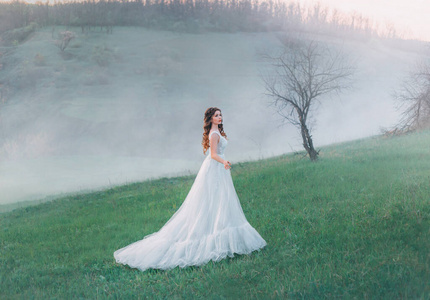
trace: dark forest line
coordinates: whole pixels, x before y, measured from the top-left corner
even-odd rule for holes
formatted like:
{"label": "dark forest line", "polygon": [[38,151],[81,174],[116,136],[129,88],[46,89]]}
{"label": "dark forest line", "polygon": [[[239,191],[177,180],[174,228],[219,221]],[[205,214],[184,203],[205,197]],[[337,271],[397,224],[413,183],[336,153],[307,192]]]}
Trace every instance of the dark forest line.
{"label": "dark forest line", "polygon": [[396,38],[396,33],[394,29],[385,30],[382,35],[371,20],[360,15],[342,15],[338,11],[329,9],[318,4],[311,7],[306,7],[294,2],[289,3],[277,1],[225,0],[210,1],[206,0],[143,0],[130,1],[110,0],[71,2],[50,4],[46,3],[29,4],[19,1],[0,3],[0,32],[4,43],[19,43],[38,27],[54,26],[81,27],[81,31],[100,30],[110,34],[115,26],[139,26],[147,28],[195,33],[210,32],[241,32],[286,31],[309,32],[332,35],[354,37],[361,39],[366,39],[374,36],[388,38]]}

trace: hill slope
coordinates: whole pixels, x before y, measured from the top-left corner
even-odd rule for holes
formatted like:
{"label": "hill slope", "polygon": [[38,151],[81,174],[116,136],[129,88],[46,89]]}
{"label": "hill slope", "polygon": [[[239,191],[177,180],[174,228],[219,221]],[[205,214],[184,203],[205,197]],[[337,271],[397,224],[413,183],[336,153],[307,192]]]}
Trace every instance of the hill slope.
{"label": "hill slope", "polygon": [[[293,127],[280,127],[280,119],[264,94],[265,90],[259,74],[265,66],[258,54],[265,49],[280,47],[279,32],[190,34],[129,27],[117,27],[111,36],[97,31],[82,34],[79,28],[72,28],[77,35],[63,54],[55,45],[56,35],[66,28],[42,28],[25,42],[4,52],[1,57],[2,69],[0,73],[1,104],[0,111],[0,189],[2,193],[0,204],[37,199],[49,195],[92,188],[197,170],[202,157],[200,144],[203,113],[208,106],[218,106],[223,109],[226,131],[230,139],[228,157],[234,162],[276,155],[301,148],[300,136]],[[340,97],[344,101],[325,101],[316,115],[316,124],[313,134],[316,146],[378,134],[381,126],[391,126],[397,117],[391,96],[392,91],[408,68],[420,56],[416,53],[385,45],[379,40],[344,40],[308,35],[345,51],[356,61],[358,70],[354,86]]]}
{"label": "hill slope", "polygon": [[89,194],[66,197],[52,202],[17,210],[0,215],[0,298],[124,298],[137,297],[177,298],[194,296],[204,298],[350,298],[428,298],[430,294],[428,283],[430,279],[430,188],[429,184],[430,154],[430,131],[393,138],[374,138],[325,147],[319,162],[312,163],[298,155],[287,155],[265,160],[234,165],[232,171],[233,179],[246,216],[268,243],[266,249],[248,256],[241,256],[197,268],[141,272],[114,263],[113,251],[159,229],[180,206],[193,181],[194,176],[163,179],[127,185]]}

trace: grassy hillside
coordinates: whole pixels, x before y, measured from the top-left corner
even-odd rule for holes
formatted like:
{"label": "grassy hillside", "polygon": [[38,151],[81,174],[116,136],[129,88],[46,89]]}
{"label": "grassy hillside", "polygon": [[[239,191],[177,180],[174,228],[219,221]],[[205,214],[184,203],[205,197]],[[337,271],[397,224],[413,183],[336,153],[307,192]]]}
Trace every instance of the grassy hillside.
{"label": "grassy hillside", "polygon": [[[266,66],[259,55],[265,49],[275,49],[281,45],[282,32],[216,33],[195,34],[130,27],[115,27],[112,35],[98,30],[82,33],[80,27],[68,27],[77,34],[63,53],[55,45],[59,35],[66,27],[44,27],[36,30],[25,40],[12,47],[0,48],[0,191],[0,205],[29,200],[35,200],[51,195],[95,188],[197,170],[196,162],[202,159],[200,143],[203,111],[210,106],[217,106],[223,109],[226,131],[231,139],[227,155],[233,162],[278,155],[288,150],[302,149],[300,134],[291,126],[280,127],[281,121],[265,95],[264,85],[260,77]],[[403,50],[382,40],[374,39],[365,40],[341,39],[309,33],[300,38],[313,38],[342,50],[357,62],[357,73],[353,87],[341,95],[341,99],[321,99],[323,104],[317,110],[313,135],[316,146],[374,135],[380,132],[380,127],[390,127],[396,122],[398,113],[395,109],[391,93],[408,67],[420,57],[419,46],[410,45]]]}
{"label": "grassy hillside", "polygon": [[167,298],[198,297],[210,299],[237,298],[338,298],[430,298],[430,262],[430,185],[430,131],[392,138],[373,138],[326,147],[319,162],[312,163],[298,154],[234,165],[232,171],[233,179],[245,213],[250,222],[266,240],[268,247],[249,256],[241,256],[196,268],[176,269],[168,271],[151,270],[142,272],[115,264],[113,257],[113,251],[159,229],[181,204],[192,184],[194,176],[162,179],[127,185],[89,194],[66,197],[55,201],[21,209],[0,215],[0,298],[86,298]]}

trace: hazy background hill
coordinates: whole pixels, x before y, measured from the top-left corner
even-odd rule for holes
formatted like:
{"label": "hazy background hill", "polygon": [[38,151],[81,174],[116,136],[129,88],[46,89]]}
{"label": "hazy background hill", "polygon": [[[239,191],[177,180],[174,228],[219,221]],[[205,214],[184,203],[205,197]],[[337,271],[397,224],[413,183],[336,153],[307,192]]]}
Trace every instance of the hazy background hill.
{"label": "hazy background hill", "polygon": [[[89,189],[154,177],[197,171],[203,158],[201,144],[203,111],[210,106],[218,106],[223,110],[226,132],[230,140],[227,156],[234,162],[271,156],[301,149],[301,140],[295,129],[288,125],[281,127],[281,120],[264,94],[264,85],[259,75],[267,67],[258,54],[262,51],[279,47],[281,38],[288,34],[284,31],[258,32],[202,32],[190,33],[138,27],[115,27],[111,35],[96,29],[82,32],[80,27],[67,27],[56,26],[39,28],[22,42],[2,47],[0,82],[2,86],[2,95],[0,139],[0,204],[39,198],[54,194]],[[323,104],[316,115],[313,135],[317,146],[379,134],[381,127],[393,126],[398,116],[391,94],[410,67],[423,54],[424,44],[375,38],[362,39],[307,33],[289,32],[297,37],[320,40],[347,53],[357,67],[357,72],[351,89]],[[65,30],[76,32],[76,37],[62,53],[55,45],[59,33]]]}

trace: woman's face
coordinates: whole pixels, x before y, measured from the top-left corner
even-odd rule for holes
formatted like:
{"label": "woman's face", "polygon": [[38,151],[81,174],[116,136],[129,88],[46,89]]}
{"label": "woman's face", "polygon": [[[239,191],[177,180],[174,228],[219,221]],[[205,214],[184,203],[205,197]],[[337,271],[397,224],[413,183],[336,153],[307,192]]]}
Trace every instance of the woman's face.
{"label": "woman's face", "polygon": [[220,111],[218,109],[212,117],[212,123],[216,125],[218,125],[222,123],[222,115]]}

